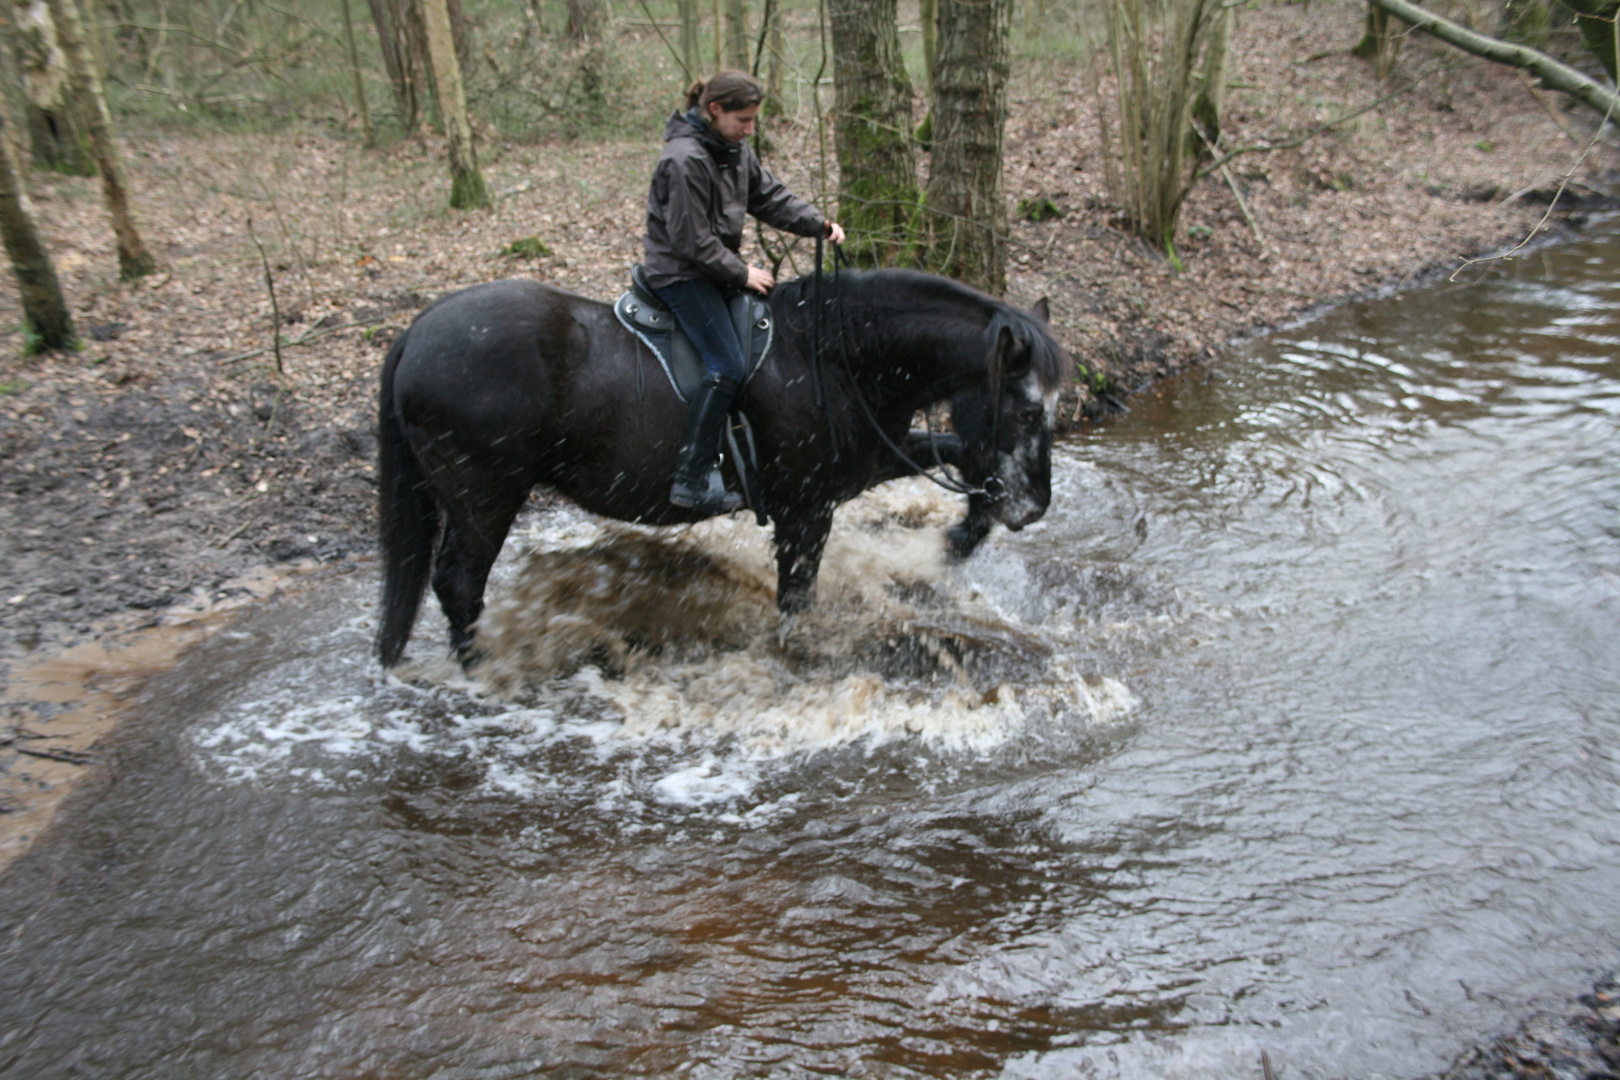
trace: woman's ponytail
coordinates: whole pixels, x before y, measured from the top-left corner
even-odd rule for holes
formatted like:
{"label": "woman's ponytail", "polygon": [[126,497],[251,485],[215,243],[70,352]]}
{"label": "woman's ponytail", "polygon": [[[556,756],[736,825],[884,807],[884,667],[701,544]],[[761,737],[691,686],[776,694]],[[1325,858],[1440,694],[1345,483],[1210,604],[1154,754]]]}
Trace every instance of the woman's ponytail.
{"label": "woman's ponytail", "polygon": [[706,117],[710,102],[718,102],[724,112],[734,112],[762,103],[764,99],[764,89],[758,81],[745,72],[738,70],[727,70],[716,74],[706,80],[697,80],[687,90],[687,109],[696,108]]}

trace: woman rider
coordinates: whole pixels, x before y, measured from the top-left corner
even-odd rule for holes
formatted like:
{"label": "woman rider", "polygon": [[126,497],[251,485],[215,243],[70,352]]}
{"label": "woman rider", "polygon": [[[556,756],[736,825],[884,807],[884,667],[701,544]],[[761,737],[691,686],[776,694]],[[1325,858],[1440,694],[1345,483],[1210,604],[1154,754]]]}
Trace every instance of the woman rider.
{"label": "woman rider", "polygon": [[645,259],[648,283],[671,310],[703,359],[707,375],[690,403],[686,441],[679,454],[669,501],[679,506],[717,514],[740,508],[742,497],[710,482],[729,411],[741,389],[747,359],[727,311],[726,297],[745,287],[764,295],[776,284],[769,270],[746,264],[738,254],[747,213],[778,229],[806,236],[825,236],[841,244],[845,231],[792,193],[761,165],[748,143],[764,96],[758,81],[741,71],[726,71],[692,85],[687,94],[688,112],[671,114],[664,131],[665,145],[649,188]]}

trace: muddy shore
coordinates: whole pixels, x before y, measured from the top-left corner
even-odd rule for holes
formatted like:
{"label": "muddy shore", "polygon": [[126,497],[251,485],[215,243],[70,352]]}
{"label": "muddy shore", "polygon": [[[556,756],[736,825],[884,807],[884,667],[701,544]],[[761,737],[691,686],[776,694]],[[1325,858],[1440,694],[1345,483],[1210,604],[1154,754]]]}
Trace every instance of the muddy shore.
{"label": "muddy shore", "polygon": [[[0,869],[48,824],[56,802],[94,762],[94,741],[115,720],[118,698],[241,605],[258,602],[313,572],[350,572],[374,554],[374,379],[386,345],[431,300],[466,283],[530,275],[606,301],[638,254],[643,176],[656,150],[651,138],[599,145],[491,146],[486,169],[502,201],[488,215],[456,216],[442,209],[442,147],[416,143],[369,155],[326,133],[216,137],[155,131],[125,141],[140,212],[164,267],[155,280],[121,284],[93,181],[36,176],[36,206],[85,344],[79,355],[24,357],[20,333],[0,333],[0,644],[5,714],[0,721]],[[1009,204],[1050,204],[1057,217],[1015,221],[1009,298],[1023,305],[1050,296],[1058,335],[1082,368],[1064,403],[1065,424],[1078,427],[1129,404],[1129,395],[1194,364],[1217,364],[1225,344],[1334,302],[1480,270],[1465,261],[1512,249],[1540,226],[1542,243],[1576,235],[1589,213],[1609,207],[1619,155],[1591,124],[1509,72],[1414,41],[1401,61],[1413,89],[1292,149],[1248,156],[1197,184],[1184,211],[1180,269],[1122,232],[1110,202],[1095,113],[1097,87],[1085,71],[1033,70],[1016,83],[1008,146]],[[1388,93],[1348,51],[1361,13],[1353,4],[1246,12],[1228,135],[1239,145],[1285,142]],[[1453,1078],[1620,1075],[1620,994],[1612,980],[1458,1062]],[[783,124],[771,165],[800,191],[819,191],[809,126]],[[255,239],[267,249],[284,343],[279,365],[268,345],[272,305]],[[499,254],[513,239],[540,236],[552,253],[532,260]],[[0,326],[21,322],[10,291],[0,298]],[[1546,204],[1567,176],[1573,183],[1550,218]],[[1276,55],[1313,58],[1278,66]]]}

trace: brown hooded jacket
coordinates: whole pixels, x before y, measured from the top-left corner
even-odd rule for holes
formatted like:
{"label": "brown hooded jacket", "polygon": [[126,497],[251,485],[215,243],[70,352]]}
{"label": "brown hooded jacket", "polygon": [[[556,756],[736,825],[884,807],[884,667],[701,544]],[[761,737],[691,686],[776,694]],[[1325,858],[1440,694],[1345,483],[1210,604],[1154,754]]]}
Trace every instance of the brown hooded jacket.
{"label": "brown hooded jacket", "polygon": [[655,169],[648,197],[645,263],[650,285],[661,289],[682,280],[707,279],[721,287],[744,288],[748,269],[739,254],[746,213],[782,230],[806,236],[822,235],[826,221],[815,207],[794,195],[761,164],[747,142],[732,143],[722,137],[694,111],[672,114],[665,127],[665,146]]}

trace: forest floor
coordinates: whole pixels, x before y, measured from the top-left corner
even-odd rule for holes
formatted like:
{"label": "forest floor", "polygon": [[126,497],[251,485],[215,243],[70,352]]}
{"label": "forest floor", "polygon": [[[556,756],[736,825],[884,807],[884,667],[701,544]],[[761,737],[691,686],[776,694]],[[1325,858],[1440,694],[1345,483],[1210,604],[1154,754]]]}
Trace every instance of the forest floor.
{"label": "forest floor", "polygon": [[[25,356],[21,332],[0,333],[0,665],[6,665],[0,733],[0,869],[38,833],[110,714],[109,702],[227,611],[323,566],[350,571],[374,549],[374,383],[386,346],[430,300],[471,283],[507,276],[534,277],[606,302],[619,293],[640,250],[645,185],[671,101],[649,106],[646,136],[607,143],[484,144],[480,155],[497,204],[490,212],[451,212],[443,147],[424,139],[370,152],[330,131],[241,136],[176,130],[126,133],[124,145],[138,215],[163,269],[140,283],[118,282],[112,242],[94,179],[35,175],[33,204],[84,341],[79,354]],[[1595,123],[1510,71],[1413,39],[1386,84],[1347,52],[1360,36],[1360,6],[1321,4],[1245,9],[1237,40],[1225,135],[1232,146],[1291,146],[1243,155],[1193,187],[1180,217],[1179,268],[1121,231],[1098,126],[1112,87],[1081,65],[1031,61],[1014,76],[1006,151],[1009,206],[1051,205],[1057,216],[1014,222],[1008,294],[1020,306],[1051,297],[1055,332],[1082,370],[1064,401],[1065,424],[1081,425],[1166,374],[1217,361],[1229,342],[1348,298],[1401,288],[1445,273],[1482,273],[1465,260],[1512,248],[1534,232],[1563,179],[1571,179],[1566,208],[1548,218],[1543,236],[1568,235],[1615,185],[1616,147],[1591,138]],[[803,195],[826,190],[813,124],[776,120],[767,164]],[[272,350],[268,264],[283,340],[279,370]],[[522,238],[539,237],[550,253],[529,258],[501,252]],[[122,651],[114,644],[145,627],[168,635]],[[0,297],[0,326],[21,325],[9,288]],[[1562,1075],[1497,1070],[1481,1055],[1469,1076]],[[52,718],[95,716],[67,731]]]}

